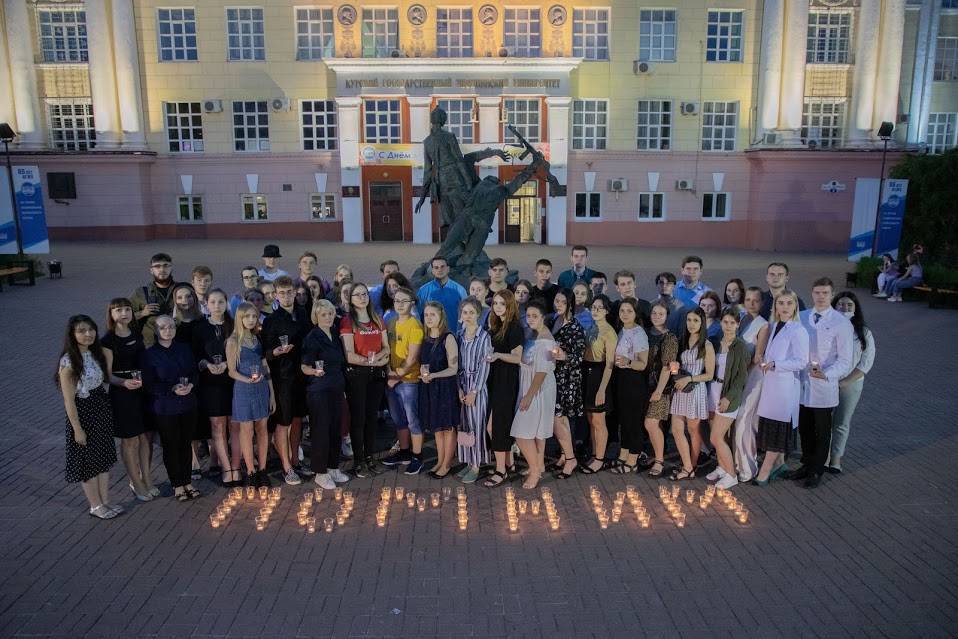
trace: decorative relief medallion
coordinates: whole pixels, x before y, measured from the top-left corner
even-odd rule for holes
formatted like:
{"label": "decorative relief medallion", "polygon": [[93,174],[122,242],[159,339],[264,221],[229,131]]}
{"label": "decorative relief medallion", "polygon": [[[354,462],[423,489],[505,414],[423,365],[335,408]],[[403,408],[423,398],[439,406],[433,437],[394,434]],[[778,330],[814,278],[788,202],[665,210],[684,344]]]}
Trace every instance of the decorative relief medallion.
{"label": "decorative relief medallion", "polygon": [[410,6],[407,12],[407,18],[410,23],[415,26],[422,26],[425,22],[427,18],[427,12],[424,6],[420,4],[415,4]]}

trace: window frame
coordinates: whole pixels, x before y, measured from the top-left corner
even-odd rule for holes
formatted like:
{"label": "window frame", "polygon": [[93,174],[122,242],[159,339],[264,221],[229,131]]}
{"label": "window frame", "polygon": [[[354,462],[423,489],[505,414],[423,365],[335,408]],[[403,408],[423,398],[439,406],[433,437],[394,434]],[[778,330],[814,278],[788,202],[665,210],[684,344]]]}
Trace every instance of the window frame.
{"label": "window frame", "polygon": [[[389,58],[392,52],[401,48],[399,37],[400,31],[399,10],[397,6],[375,6],[361,7],[359,19],[360,25],[360,57],[378,59]],[[386,11],[385,23],[387,28],[386,39],[386,47],[382,55],[378,55],[380,50],[375,39],[381,36],[374,29],[379,20],[374,16],[377,11]],[[366,40],[368,36],[373,39],[373,48],[371,54],[367,54]],[[374,28],[370,34],[366,34],[367,22]],[[367,13],[374,15],[371,19],[367,19]]]}
{"label": "window frame", "polygon": [[[478,108],[474,96],[448,96],[444,95],[435,97],[435,105],[444,109],[447,114],[447,120],[446,129],[455,134],[460,144],[478,144],[477,128],[478,124],[470,121],[473,110]],[[452,109],[449,102],[468,102],[470,106],[465,111],[461,108]],[[470,130],[468,139],[460,134],[467,128]],[[453,122],[454,119],[462,118],[466,118],[461,122]]]}
{"label": "window frame", "polygon": [[[335,99],[304,99],[299,101],[300,120],[299,125],[301,150],[306,153],[339,151],[338,137],[339,133],[338,110]],[[333,134],[329,137],[320,138],[313,135],[310,139],[314,144],[321,139],[326,141],[326,148],[306,148],[307,138],[305,134],[307,127],[315,132],[320,127]],[[324,112],[326,122],[321,125],[315,124],[315,117],[318,112],[314,110],[307,111],[305,105],[310,103],[312,109],[318,103],[326,103],[333,108]],[[313,124],[307,125],[304,121],[308,114],[314,118]],[[328,122],[331,115],[333,122]]]}
{"label": "window frame", "polygon": [[[163,106],[164,127],[167,137],[167,153],[186,154],[202,153],[206,150],[203,135],[203,117],[202,102],[182,102],[164,101]],[[194,115],[199,115],[200,123],[198,127],[191,123],[185,126],[178,124],[174,127],[178,132],[189,131],[192,137],[188,138],[193,148],[186,150],[182,148],[184,139],[181,134],[176,141],[170,138],[170,117],[174,118],[178,121],[185,117],[192,120]],[[170,105],[182,106],[186,105],[192,108],[196,104],[197,112],[181,113],[178,109],[176,113],[171,114],[168,109]],[[181,145],[180,150],[172,150],[173,143]],[[195,145],[198,140],[201,148],[196,149]],[[197,128],[200,136],[196,137]]]}
{"label": "window frame", "polygon": [[[268,202],[268,198],[266,194],[258,193],[241,193],[240,196],[241,209],[240,214],[242,223],[248,223],[257,224],[269,222]],[[254,217],[251,219],[246,219],[246,211],[247,199],[252,199],[251,203],[254,207]],[[261,199],[267,215],[263,218],[258,218],[258,207]]]}
{"label": "window frame", "polygon": [[[954,82],[958,81],[958,37],[954,36],[939,36],[936,41],[933,77],[933,82]],[[941,53],[950,53],[950,60],[941,60]],[[950,77],[945,77],[947,69],[950,69]],[[950,65],[946,67],[946,63]]]}
{"label": "window frame", "polygon": [[[806,64],[846,65],[853,64],[855,25],[854,12],[846,9],[832,9],[816,8],[808,12],[808,23],[806,39]],[[821,24],[812,20],[812,15],[819,16],[839,16],[839,24]],[[833,29],[846,30],[848,36],[835,35],[828,32]],[[848,25],[841,25],[841,17],[847,17]],[[832,42],[836,43],[834,50],[829,46]],[[833,51],[835,59],[828,59]],[[845,45],[844,51],[840,46],[843,41]],[[817,46],[824,41],[824,48]]]}
{"label": "window frame", "polygon": [[[307,215],[310,222],[322,223],[339,222],[340,220],[336,210],[336,194],[333,192],[313,192],[308,194],[308,206]],[[321,206],[326,206],[331,200],[332,206],[333,217],[329,218],[318,218],[313,215],[315,208],[315,202],[316,198],[321,198],[326,201],[321,203]]]}
{"label": "window frame", "polygon": [[[667,218],[667,200],[666,193],[662,191],[645,191],[637,193],[638,198],[637,221],[643,223],[650,223],[665,222]],[[642,217],[642,201],[643,197],[648,197],[650,205],[649,209],[650,215],[647,217]],[[654,202],[657,197],[660,201],[660,210],[661,216],[655,217],[651,214],[654,210]]]}
{"label": "window frame", "polygon": [[[675,63],[677,59],[678,37],[678,10],[673,7],[641,7],[639,11],[639,27],[637,43],[638,47],[638,60],[645,62]],[[652,46],[652,42],[655,37],[661,39],[661,44],[656,47]],[[661,20],[654,19],[656,12],[664,12]],[[661,32],[655,33],[654,25],[662,25]],[[672,47],[666,46],[666,42],[670,37],[672,41]],[[643,48],[643,41],[646,37],[649,41],[648,45]],[[649,24],[648,33],[643,33],[645,24]],[[667,24],[672,24],[672,33],[668,33]],[[645,13],[649,14],[649,19],[642,18]],[[671,50],[671,58],[664,54]],[[667,20],[667,14],[671,14],[671,20]],[[643,50],[648,50],[647,54],[643,56]]]}
{"label": "window frame", "polygon": [[[706,63],[724,63],[739,64],[744,62],[745,34],[745,9],[709,9],[707,13],[706,52]],[[714,13],[718,18],[715,24],[716,34],[712,33],[713,23],[712,18]],[[728,14],[732,19],[726,22],[721,20],[722,14]],[[727,46],[721,47],[722,40],[727,41]],[[726,59],[719,59],[722,53],[726,53]],[[734,19],[735,15],[739,17],[738,24]],[[739,59],[731,59],[736,53]],[[738,35],[733,33],[738,26]],[[714,39],[716,46],[710,46]],[[737,40],[738,46],[732,46]],[[726,33],[722,33],[723,29],[727,29]],[[714,55],[714,59],[710,59],[710,55]]]}
{"label": "window frame", "polygon": [[[813,139],[817,141],[816,148],[840,148],[844,147],[847,132],[846,128],[847,120],[847,98],[815,97],[805,97],[803,100],[802,125],[800,129],[800,136],[806,146]],[[825,113],[823,110],[826,105],[840,106],[840,112]],[[836,117],[841,127],[823,125],[822,120],[832,121]],[[822,132],[827,130],[832,134],[836,129],[840,130],[840,136],[836,139],[834,135],[823,136]],[[819,113],[812,113],[809,108],[819,104]],[[819,136],[814,138],[810,135],[813,129],[819,130]],[[819,118],[819,126],[812,126],[812,118]]]}
{"label": "window frame", "polygon": [[[572,126],[570,134],[573,150],[594,151],[603,151],[608,150],[609,110],[609,98],[575,98],[572,102]],[[603,106],[602,110],[589,111],[584,109],[577,109],[578,105],[584,107],[589,103]],[[601,127],[605,133],[601,136],[586,134],[591,129],[597,130]],[[595,115],[596,121],[590,125],[584,120],[590,114]],[[583,115],[583,122],[576,124],[576,115]],[[577,126],[583,130],[581,135],[577,136],[576,131]],[[585,146],[585,141],[594,143],[593,147]],[[599,122],[600,118],[604,121]]]}
{"label": "window frame", "polygon": [[[202,224],[206,222],[202,195],[190,194],[177,194],[177,224]],[[187,219],[183,219],[181,215],[182,208],[185,204],[188,208],[191,216]],[[200,214],[198,220],[195,214],[197,203],[199,206]]]}
{"label": "window frame", "polygon": [[[724,222],[731,220],[731,193],[727,191],[710,192],[702,193],[702,211],[701,220],[707,222]],[[724,199],[725,204],[724,211],[724,215],[720,217],[716,215],[718,200],[720,196]],[[706,198],[711,198],[712,204],[710,208],[711,213],[708,217],[705,212],[706,202]]]}
{"label": "window frame", "polygon": [[[270,141],[269,102],[264,100],[233,100],[231,103],[231,115],[233,119],[230,126],[233,134],[234,153],[266,153],[270,152],[271,146]],[[237,125],[235,119],[237,114],[236,107],[237,104],[257,104],[257,110],[255,113],[257,121],[253,126],[257,131],[257,137],[253,138],[246,137],[245,133],[248,132],[251,125],[245,122],[241,125]],[[259,137],[259,129],[263,128],[259,122],[259,118],[262,114],[266,116],[266,124],[265,124],[267,136],[264,138]],[[246,148],[242,149],[237,148],[238,144],[241,140],[248,147],[251,140],[255,140],[257,148],[253,149]],[[235,136],[238,128],[244,129],[244,137],[240,139]],[[244,109],[241,113],[244,119],[251,114],[246,111],[244,105]],[[259,111],[259,105],[263,105],[265,110]],[[266,145],[266,149],[263,148],[263,141]]]}
{"label": "window frame", "polygon": [[[598,191],[583,191],[574,193],[573,202],[573,221],[580,222],[602,222],[602,193]],[[593,197],[597,199],[598,216],[589,216]],[[580,196],[585,197],[584,208],[586,215],[582,216],[578,216],[579,204],[579,200]]]}
{"label": "window frame", "polygon": [[[402,101],[400,96],[393,96],[378,97],[372,96],[364,96],[362,100],[362,139],[363,143],[372,144],[397,144],[402,143],[403,125],[404,127]],[[395,102],[397,106],[395,113],[399,115],[397,122],[377,123],[373,125],[367,124],[368,104],[371,102],[382,102],[380,101]],[[384,126],[389,127],[398,126],[398,134],[393,138],[391,131],[387,140],[381,140],[378,134],[375,139],[370,139],[367,134],[369,125],[378,128]],[[392,110],[380,112],[377,107],[373,112],[376,113],[393,113]]]}
{"label": "window frame", "polygon": [[[47,122],[50,139],[50,147],[57,152],[66,153],[83,153],[93,151],[96,147],[95,108],[90,98],[58,98],[45,100]],[[55,131],[71,131],[75,133],[81,130],[86,131],[87,138],[82,141],[77,137],[72,140],[59,140],[64,145],[74,144],[78,148],[62,148],[55,137]],[[89,119],[89,127],[67,129],[62,127],[54,127],[53,122],[54,117],[67,118],[74,122],[79,118]],[[78,115],[74,113],[65,116],[61,114],[54,115],[53,107],[69,106],[74,108],[78,106],[88,107],[89,112]],[[81,142],[86,148],[80,148]]]}
{"label": "window frame", "polygon": [[[940,154],[958,147],[958,112],[934,112],[929,114],[929,118],[925,134],[925,143],[928,154]],[[943,143],[939,145],[935,140],[930,138],[941,138]],[[939,121],[942,115],[946,117],[944,122]],[[945,139],[949,134],[950,127],[950,140]]]}
{"label": "window frame", "polygon": [[[311,62],[320,61],[336,55],[335,24],[335,16],[334,7],[330,5],[294,5],[293,10],[293,32],[295,36],[295,51],[296,61]],[[324,42],[328,39],[328,56],[326,46],[314,47],[311,40],[317,37]],[[321,17],[317,20],[313,20],[308,14],[312,11],[319,11]],[[300,24],[305,24],[307,28],[307,33],[300,33]],[[301,46],[300,41],[304,36],[308,43],[305,47]],[[305,11],[307,16],[304,21],[299,15],[300,11]],[[318,23],[320,32],[314,32],[313,28]],[[309,53],[306,58],[301,55],[304,49]],[[313,54],[317,49],[321,52],[318,57]],[[325,30],[327,21],[329,29],[328,34]],[[328,21],[325,17],[328,12]]]}
{"label": "window frame", "polygon": [[[668,99],[641,99],[636,101],[636,151],[667,152],[673,151],[671,144],[674,125],[674,100]],[[656,111],[649,109],[643,112],[641,106],[643,102],[649,104],[658,103],[660,110]],[[656,137],[649,135],[641,136],[641,131],[644,127],[648,132],[655,128],[661,134]],[[658,148],[641,147],[642,140],[648,143],[655,141],[659,144]],[[664,127],[668,129],[668,137],[662,136],[661,131]],[[668,116],[668,123],[664,124],[660,121],[664,116]],[[659,123],[652,123],[651,119],[656,116],[660,119]],[[641,122],[643,115],[647,118],[646,123]],[[664,109],[667,102],[669,110]],[[664,141],[666,146],[661,146]]]}
{"label": "window frame", "polygon": [[[229,5],[223,8],[225,13],[227,62],[266,62],[266,55],[265,7],[261,6],[239,6]],[[252,13],[250,18],[246,19],[239,15],[235,21],[238,25],[238,30],[235,34],[230,32],[230,12],[248,10]],[[259,22],[262,29],[258,34],[255,30],[257,20],[254,15],[257,10],[260,14]],[[248,22],[251,28],[250,33],[243,33],[242,28],[244,22]],[[240,38],[238,46],[231,46],[230,39],[234,36]],[[250,46],[243,46],[243,37],[250,37]],[[243,52],[248,49],[252,52],[252,58],[243,57]],[[255,39],[258,35],[262,40],[262,47],[256,46]],[[239,52],[239,57],[233,58],[233,50]],[[257,57],[257,52],[261,50],[263,57]]]}
{"label": "window frame", "polygon": [[[45,5],[35,5],[35,11],[34,16],[36,24],[37,48],[41,64],[66,65],[89,65],[89,35],[87,27],[85,4],[75,4],[53,5]],[[82,14],[82,23],[75,17],[72,23],[61,22],[62,28],[75,28],[77,32],[74,36],[63,35],[62,39],[54,35],[45,36],[43,32],[44,22],[41,14]],[[62,50],[55,46],[58,39],[62,40],[66,43],[75,40],[77,45],[75,50],[66,45]],[[53,47],[49,49],[45,48],[44,43],[45,39],[52,41]],[[63,60],[56,59],[61,51],[65,54]],[[73,60],[69,59],[74,50],[78,59]],[[52,59],[48,59],[48,50],[52,55]],[[51,30],[56,23],[50,22]]]}
{"label": "window frame", "polygon": [[[740,101],[707,100],[702,102],[702,123],[700,129],[701,142],[700,146],[701,152],[712,153],[730,153],[736,151],[739,132],[740,118]],[[729,105],[734,105],[734,121],[733,132],[731,136],[715,137],[714,133],[717,128],[724,131],[729,128],[729,124],[705,124],[708,117],[714,118],[718,116],[726,118],[731,114],[728,110]],[[720,104],[725,105],[725,110],[720,113],[709,112],[706,105],[717,105]],[[732,149],[722,148],[714,148],[715,141],[732,141]],[[712,135],[706,138],[705,131],[707,126],[712,129]],[[707,139],[713,148],[705,149]]]}
{"label": "window frame", "polygon": [[[515,111],[515,104],[520,101],[527,104],[535,102],[537,106],[535,113],[535,123],[516,123],[509,121],[502,123],[503,143],[518,143],[518,139],[506,128],[511,123],[527,141],[534,144],[541,143],[543,136],[543,120],[542,99],[538,96],[504,96],[502,98],[502,108],[507,110],[509,119],[518,113],[529,115],[534,113],[530,110]],[[535,128],[535,134],[530,132],[530,126]],[[511,102],[513,108],[508,107]]]}
{"label": "window frame", "polygon": [[[157,57],[158,63],[187,63],[198,62],[198,36],[196,24],[196,7],[177,7],[157,6],[156,11],[156,30]],[[162,34],[162,26],[164,22],[160,14],[165,11],[170,12],[178,11],[187,12],[192,12],[192,18],[175,19],[171,17],[167,21],[173,26],[170,33]],[[183,50],[186,57],[178,60],[175,56],[176,52]],[[177,34],[172,30],[175,25],[182,25],[183,31]],[[169,47],[163,47],[163,37],[169,38],[171,42]],[[173,57],[165,59],[163,55],[164,49],[168,49]],[[177,47],[176,40],[183,40],[183,47]],[[192,33],[187,32],[189,23],[192,23]],[[192,36],[193,46],[187,43]],[[193,58],[189,57],[192,51]]]}
{"label": "window frame", "polygon": [[[502,41],[505,47],[512,49],[514,57],[537,58],[542,57],[543,36],[542,19],[542,7],[525,5],[523,6],[502,6]],[[516,12],[522,12],[529,11],[529,18],[521,22]],[[528,30],[525,34],[518,28],[518,24],[527,24]],[[507,31],[509,23],[514,23],[513,32]],[[524,40],[526,44],[520,44],[520,40]],[[514,17],[509,18],[510,11]],[[531,17],[534,12],[537,18]],[[537,44],[533,43],[537,38]]]}
{"label": "window frame", "polygon": [[[611,31],[610,27],[611,13],[611,7],[572,7],[572,57],[581,57],[585,61],[611,61]],[[589,34],[584,25],[596,24],[596,29],[604,23],[605,27],[605,33],[594,32]],[[587,16],[589,12],[594,12],[597,16],[591,19]],[[580,25],[584,28],[581,33],[575,32]],[[576,43],[577,36],[582,41],[577,48]],[[604,36],[605,45],[598,44]],[[602,13],[606,14],[604,19],[597,17]],[[595,42],[591,46],[589,43],[591,38]],[[604,56],[599,55],[604,50]],[[594,51],[594,55],[589,54]]]}
{"label": "window frame", "polygon": [[[475,35],[473,11],[473,6],[441,6],[436,8],[436,58],[469,58],[474,57],[475,45]],[[447,12],[445,18],[441,17],[443,12],[458,11],[460,16],[457,20],[450,20]],[[459,25],[462,30],[455,34],[450,33],[447,27],[451,24]],[[459,45],[454,47],[450,44],[451,39],[458,39]],[[447,41],[445,45],[440,44],[440,37],[445,37]],[[442,33],[441,25],[446,25],[446,33]],[[462,43],[468,37],[469,43],[468,47]],[[458,55],[449,55],[450,52],[458,52]],[[468,12],[469,18],[461,17]]]}

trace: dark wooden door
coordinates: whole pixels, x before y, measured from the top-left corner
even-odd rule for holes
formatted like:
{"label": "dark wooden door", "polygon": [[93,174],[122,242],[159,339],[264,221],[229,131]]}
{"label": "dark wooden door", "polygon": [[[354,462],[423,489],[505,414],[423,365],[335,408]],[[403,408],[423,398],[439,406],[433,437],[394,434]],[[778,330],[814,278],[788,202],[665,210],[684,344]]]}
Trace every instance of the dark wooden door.
{"label": "dark wooden door", "polygon": [[503,203],[500,213],[505,215],[504,234],[503,242],[508,243],[533,242],[534,227],[539,221],[538,189],[536,180],[531,180],[525,184],[510,198]]}
{"label": "dark wooden door", "polygon": [[402,241],[403,237],[402,220],[403,205],[402,200],[402,188],[400,182],[374,182],[369,185],[370,237],[371,241]]}

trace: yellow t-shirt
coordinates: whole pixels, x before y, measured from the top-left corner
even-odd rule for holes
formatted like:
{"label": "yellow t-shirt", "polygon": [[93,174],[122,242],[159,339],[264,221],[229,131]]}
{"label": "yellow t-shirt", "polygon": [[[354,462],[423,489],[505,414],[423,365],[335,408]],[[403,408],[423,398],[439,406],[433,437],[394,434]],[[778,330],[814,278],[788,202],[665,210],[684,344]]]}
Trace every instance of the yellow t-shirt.
{"label": "yellow t-shirt", "polygon": [[584,360],[590,362],[606,362],[606,353],[615,351],[617,344],[617,336],[615,331],[607,322],[600,330],[597,324],[586,331],[586,346],[584,354]]}
{"label": "yellow t-shirt", "polygon": [[[387,331],[390,348],[390,367],[395,370],[408,358],[410,345],[421,345],[424,338],[424,332],[422,324],[415,317],[411,317],[404,322],[400,324],[398,316],[390,319],[387,325]],[[403,377],[401,382],[418,382],[420,372],[418,360]]]}

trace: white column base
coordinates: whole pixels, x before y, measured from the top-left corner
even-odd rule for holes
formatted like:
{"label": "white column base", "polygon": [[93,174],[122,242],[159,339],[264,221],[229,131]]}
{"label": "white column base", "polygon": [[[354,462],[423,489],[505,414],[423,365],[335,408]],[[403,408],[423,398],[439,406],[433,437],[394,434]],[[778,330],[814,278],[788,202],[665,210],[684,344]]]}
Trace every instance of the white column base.
{"label": "white column base", "polygon": [[[413,244],[432,244],[432,213],[431,198],[426,198],[419,212],[415,214],[415,207],[419,199],[413,196],[412,200],[413,220]],[[422,167],[414,167],[412,173],[412,181],[414,185],[422,183],[424,171]]]}
{"label": "white column base", "polygon": [[[547,218],[547,234],[546,243],[550,246],[563,246],[567,244],[567,196],[547,197],[546,214]],[[567,167],[552,167],[551,171],[561,184],[567,184]]]}
{"label": "white column base", "polygon": [[[361,196],[357,197],[342,198],[343,220],[343,242],[355,244],[364,242],[363,223],[363,201]],[[359,188],[361,184],[361,171],[359,167],[342,168],[341,175],[342,186],[353,186]]]}

